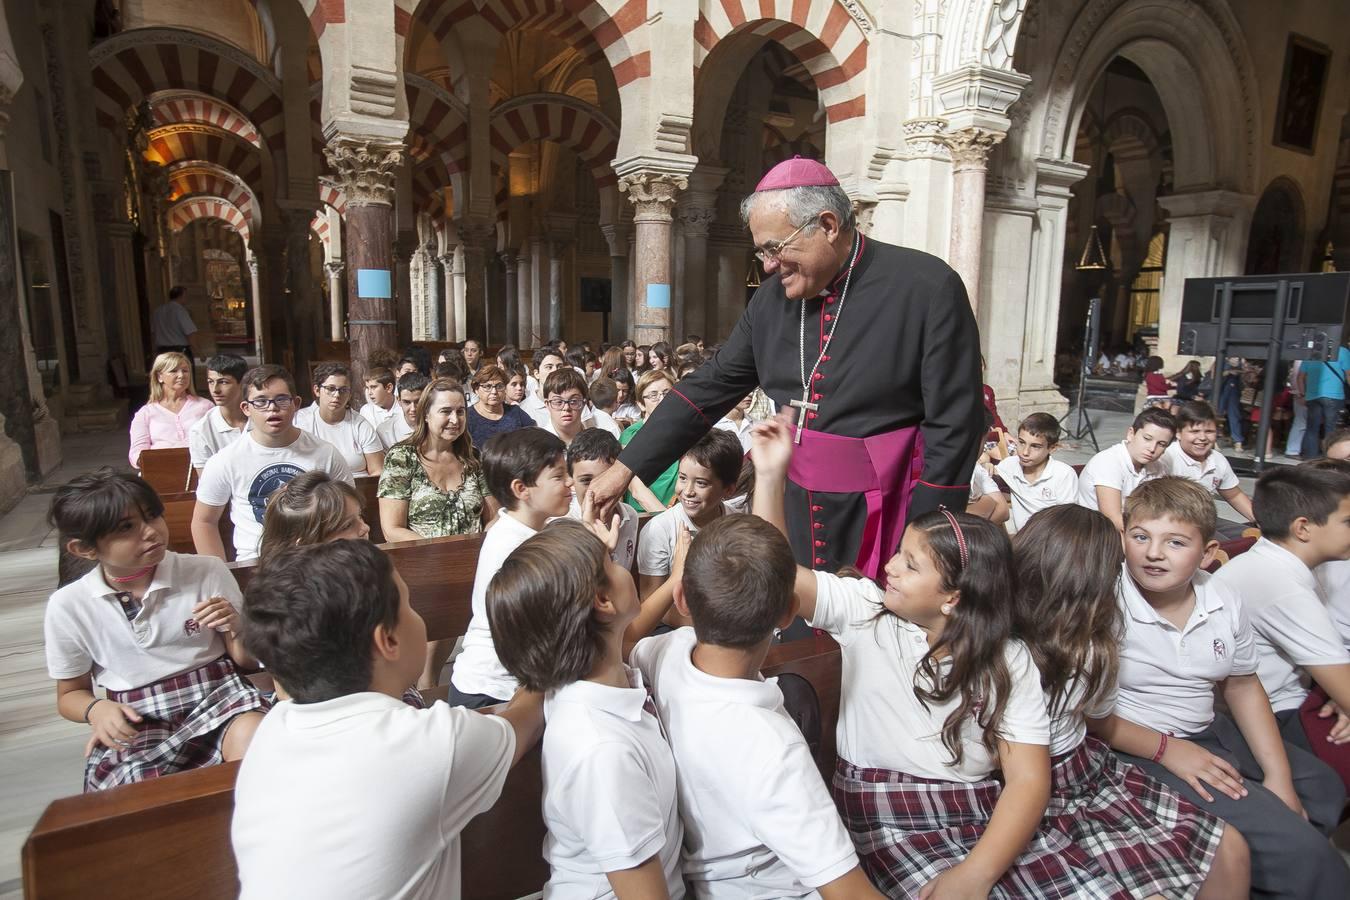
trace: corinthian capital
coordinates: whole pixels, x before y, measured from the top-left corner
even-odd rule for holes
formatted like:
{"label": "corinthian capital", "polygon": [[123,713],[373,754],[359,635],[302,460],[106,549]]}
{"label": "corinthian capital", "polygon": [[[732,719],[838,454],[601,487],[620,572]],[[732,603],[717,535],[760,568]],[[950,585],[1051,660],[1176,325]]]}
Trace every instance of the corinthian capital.
{"label": "corinthian capital", "polygon": [[988,158],[994,147],[1007,136],[1004,132],[986,130],[972,127],[950,132],[944,136],[952,157],[954,172],[969,171],[983,171],[987,169]]}
{"label": "corinthian capital", "polygon": [[333,139],[324,149],[326,159],[335,173],[349,206],[392,206],[394,200],[396,171],[403,161],[404,145],[339,136]]}
{"label": "corinthian capital", "polygon": [[672,211],[679,193],[688,186],[688,176],[679,173],[650,171],[637,171],[622,176],[618,183],[619,190],[627,194],[635,209],[634,222],[649,221],[672,222]]}

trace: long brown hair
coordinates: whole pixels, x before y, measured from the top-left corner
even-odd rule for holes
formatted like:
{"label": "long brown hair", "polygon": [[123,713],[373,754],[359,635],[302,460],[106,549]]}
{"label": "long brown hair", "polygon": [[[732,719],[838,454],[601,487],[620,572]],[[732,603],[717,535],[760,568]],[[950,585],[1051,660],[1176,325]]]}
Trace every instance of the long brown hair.
{"label": "long brown hair", "polygon": [[453,443],[451,449],[462,465],[466,476],[478,468],[479,463],[468,428],[467,417],[468,408],[466,391],[460,383],[451,379],[438,378],[427,385],[419,399],[416,411],[417,422],[413,433],[399,443],[412,445],[420,458],[429,435],[427,420],[428,413],[435,400],[437,394],[445,392],[458,393],[465,401],[465,426],[463,432]]}
{"label": "long brown hair", "polygon": [[[1117,586],[1124,557],[1120,536],[1113,525],[1102,513],[1077,505],[1060,505],[1035,513],[1012,541],[1017,588],[1013,596],[1014,634],[1026,644],[1039,670],[1051,717],[1080,714],[1114,684],[1119,666],[1119,644],[1124,628],[1117,600]],[[1085,688],[1072,709],[1068,706],[1075,682]]]}
{"label": "long brown hair", "polygon": [[259,551],[260,562],[265,563],[285,547],[326,543],[348,525],[346,506],[347,499],[354,499],[364,515],[364,499],[354,487],[321,471],[308,471],[297,476],[272,494],[267,502]]}
{"label": "long brown hair", "polygon": [[925,534],[932,559],[941,576],[943,592],[959,591],[959,599],[948,617],[940,640],[928,650],[917,666],[913,690],[921,703],[944,703],[959,694],[961,702],[943,723],[942,742],[952,756],[952,766],[960,765],[964,757],[961,731],[966,720],[973,718],[982,730],[981,743],[991,755],[997,755],[1002,723],[1013,681],[1005,660],[1005,646],[1010,637],[1012,618],[1007,597],[1013,590],[1012,554],[1006,531],[981,517],[938,510],[919,517],[908,526]]}

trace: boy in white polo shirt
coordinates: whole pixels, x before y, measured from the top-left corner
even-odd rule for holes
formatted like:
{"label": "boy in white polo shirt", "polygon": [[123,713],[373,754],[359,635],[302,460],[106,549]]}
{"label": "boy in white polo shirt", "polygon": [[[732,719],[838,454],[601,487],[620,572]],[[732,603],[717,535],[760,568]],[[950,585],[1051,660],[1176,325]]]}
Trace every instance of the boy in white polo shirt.
{"label": "boy in white polo shirt", "polygon": [[1033,413],[1024,419],[1018,427],[1015,456],[1010,456],[999,462],[995,469],[1009,488],[1013,531],[1020,530],[1037,511],[1053,506],[1078,502],[1078,476],[1070,466],[1052,457],[1060,438],[1059,422],[1048,413]]}
{"label": "boy in white polo shirt", "polygon": [[567,515],[572,493],[562,440],[538,428],[522,428],[493,436],[482,450],[482,467],[490,491],[501,507],[481,544],[471,599],[472,614],[451,678],[448,700],[451,705],[478,708],[502,702],[516,691],[518,683],[500,661],[487,614],[486,599],[489,583],[511,553],[553,518]]}
{"label": "boy in white polo shirt", "polygon": [[[1297,898],[1350,896],[1350,872],[1323,834],[1309,820],[1328,832],[1337,822],[1345,794],[1338,777],[1323,762],[1283,742],[1259,678],[1255,637],[1240,597],[1201,571],[1219,545],[1213,540],[1217,519],[1211,498],[1200,486],[1180,477],[1163,477],[1140,486],[1125,503],[1125,560],[1119,590],[1124,632],[1120,653],[1117,700],[1112,716],[1091,721],[1089,728],[1122,756],[1206,811],[1235,826],[1250,847],[1252,891],[1258,895]],[[1230,712],[1215,711],[1216,685]]]}
{"label": "boy in white polo shirt", "polygon": [[851,898],[879,897],[868,881],[801,732],[787,712],[777,683],[758,674],[777,628],[785,627],[797,613],[793,591],[797,568],[785,537],[764,520],[747,515],[722,518],[700,531],[689,550],[681,582],[675,586],[675,604],[695,625],[643,640],[634,647],[630,658],[649,684],[672,747],[679,776],[680,808],[685,827],[685,872],[695,895],[702,898],[793,897]]}
{"label": "boy in white polo shirt", "polygon": [[1091,509],[1098,510],[1115,524],[1118,530],[1124,531],[1122,508],[1125,500],[1141,483],[1167,474],[1167,466],[1162,460],[1164,452],[1175,436],[1175,420],[1165,411],[1150,407],[1142,411],[1135,419],[1122,442],[1096,454],[1083,469],[1078,480],[1078,503]]}
{"label": "boy in white polo shirt", "polygon": [[377,431],[382,424],[392,416],[399,414],[400,410],[396,402],[394,373],[386,368],[380,367],[371,369],[365,375],[364,390],[367,403],[360,408],[360,415],[368,421]]}
{"label": "boy in white polo shirt", "polygon": [[190,463],[199,473],[210,457],[239,438],[248,426],[248,418],[241,408],[243,393],[241,381],[248,368],[246,362],[240,357],[228,354],[219,354],[207,360],[207,387],[216,408],[192,425],[189,431]]}
{"label": "boy in white polo shirt", "polygon": [[1165,449],[1164,458],[1169,474],[1187,478],[1201,485],[1212,495],[1222,496],[1248,523],[1254,520],[1252,502],[1239,485],[1239,481],[1226,457],[1217,450],[1218,419],[1210,405],[1203,401],[1190,401],[1180,405],[1175,415],[1177,426],[1176,439]]}
{"label": "boy in white polo shirt", "polygon": [[408,589],[385,554],[366,540],[342,541],[286,548],[251,580],[245,601],[246,644],[289,695],[264,718],[236,781],[231,833],[243,898],[303,897],[346,898],[458,898],[460,894],[460,834],[468,821],[497,802],[509,769],[536,743],[542,726],[542,697],[524,692],[492,716],[435,703],[428,709],[412,708],[399,698],[422,672],[427,647],[426,624],[409,603]]}
{"label": "boy in white polo shirt", "polygon": [[[1223,566],[1213,579],[1240,596],[1255,628],[1259,675],[1287,743],[1312,753],[1337,771],[1350,788],[1350,745],[1327,741],[1327,732],[1334,723],[1316,717],[1329,698],[1342,710],[1350,710],[1350,653],[1342,642],[1312,570],[1328,562],[1350,558],[1350,463],[1321,460],[1296,467],[1275,467],[1264,472],[1255,487],[1255,509],[1263,537],[1252,547]],[[1304,679],[1311,679],[1320,690],[1311,693]],[[1310,741],[1308,722],[1319,739]]]}
{"label": "boy in white polo shirt", "polygon": [[397,380],[397,413],[388,417],[377,429],[377,435],[386,450],[410,436],[415,431],[417,424],[417,408],[423,392],[430,383],[430,379],[419,372],[413,371],[405,374]]}
{"label": "boy in white polo shirt", "polygon": [[227,559],[218,523],[228,505],[230,512],[236,561],[246,561],[257,557],[267,500],[273,492],[304,471],[321,471],[353,485],[355,480],[337,448],[299,429],[293,422],[299,401],[293,379],[285,369],[274,365],[262,365],[250,370],[243,378],[245,397],[241,405],[251,424],[246,434],[210,458],[204,468],[196,492],[191,530],[196,552]]}
{"label": "boy in white polo shirt", "polygon": [[488,589],[487,606],[501,661],[524,688],[545,694],[546,728],[542,746],[543,816],[548,829],[543,851],[552,871],[544,892],[552,900],[583,900],[640,897],[682,898],[686,893],[681,874],[682,828],[679,813],[675,764],[640,673],[623,664],[624,629],[638,617],[640,606],[631,574],[608,558],[617,540],[617,529],[562,519],[527,540],[505,560]]}
{"label": "boy in white polo shirt", "polygon": [[[568,473],[573,482],[573,495],[567,516],[574,519],[582,519],[582,499],[593,480],[609,469],[617,459],[622,449],[618,439],[602,428],[588,428],[581,431],[567,447],[566,456]],[[638,526],[638,515],[628,504],[618,504],[616,509],[620,518],[617,543],[610,557],[621,569],[630,570],[637,546]]]}

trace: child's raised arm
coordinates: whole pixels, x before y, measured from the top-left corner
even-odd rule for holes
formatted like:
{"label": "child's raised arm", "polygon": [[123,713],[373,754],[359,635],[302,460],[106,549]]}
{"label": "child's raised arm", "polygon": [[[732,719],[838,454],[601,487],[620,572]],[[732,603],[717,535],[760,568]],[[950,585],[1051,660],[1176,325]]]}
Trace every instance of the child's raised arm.
{"label": "child's raised arm", "polygon": [[1224,681],[1221,689],[1232,716],[1264,774],[1263,785],[1278,796],[1295,812],[1307,817],[1294,787],[1288,758],[1268,697],[1255,673],[1244,675],[1231,675]]}
{"label": "child's raised arm", "polygon": [[640,610],[636,619],[627,626],[624,637],[625,645],[634,644],[646,637],[661,623],[670,611],[673,605],[675,585],[681,582],[685,560],[692,539],[685,525],[681,524],[678,528],[676,542],[669,575],[663,583],[642,600]]}
{"label": "child's raised arm", "polygon": [[496,715],[508,722],[515,733],[515,748],[511,764],[512,768],[537,744],[543,732],[544,723],[543,702],[543,694],[522,689],[518,689],[510,701],[506,704],[484,709],[483,713]]}
{"label": "child's raised arm", "polygon": [[[787,532],[784,508],[784,493],[789,465],[793,450],[792,432],[795,417],[792,409],[782,409],[777,415],[754,426],[752,430],[751,458],[755,471],[755,486],[752,513],[771,524],[787,537]],[[813,571],[799,565],[796,572],[794,591],[798,601],[798,614],[808,622],[814,618],[817,594],[816,579]]]}

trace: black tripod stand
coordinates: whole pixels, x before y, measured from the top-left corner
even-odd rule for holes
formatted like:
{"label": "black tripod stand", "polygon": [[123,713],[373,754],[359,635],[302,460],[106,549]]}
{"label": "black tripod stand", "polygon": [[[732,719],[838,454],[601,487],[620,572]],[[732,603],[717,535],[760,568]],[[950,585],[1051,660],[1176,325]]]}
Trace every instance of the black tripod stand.
{"label": "black tripod stand", "polygon": [[1075,425],[1071,428],[1066,428],[1066,436],[1079,440],[1089,436],[1097,452],[1100,448],[1090,418],[1084,404],[1085,397],[1086,379],[1091,370],[1093,360],[1097,351],[1097,334],[1098,314],[1100,299],[1094,296],[1090,301],[1085,326],[1084,357],[1080,369],[1075,402],[1059,421],[1063,424],[1073,413],[1076,405],[1077,415]]}

